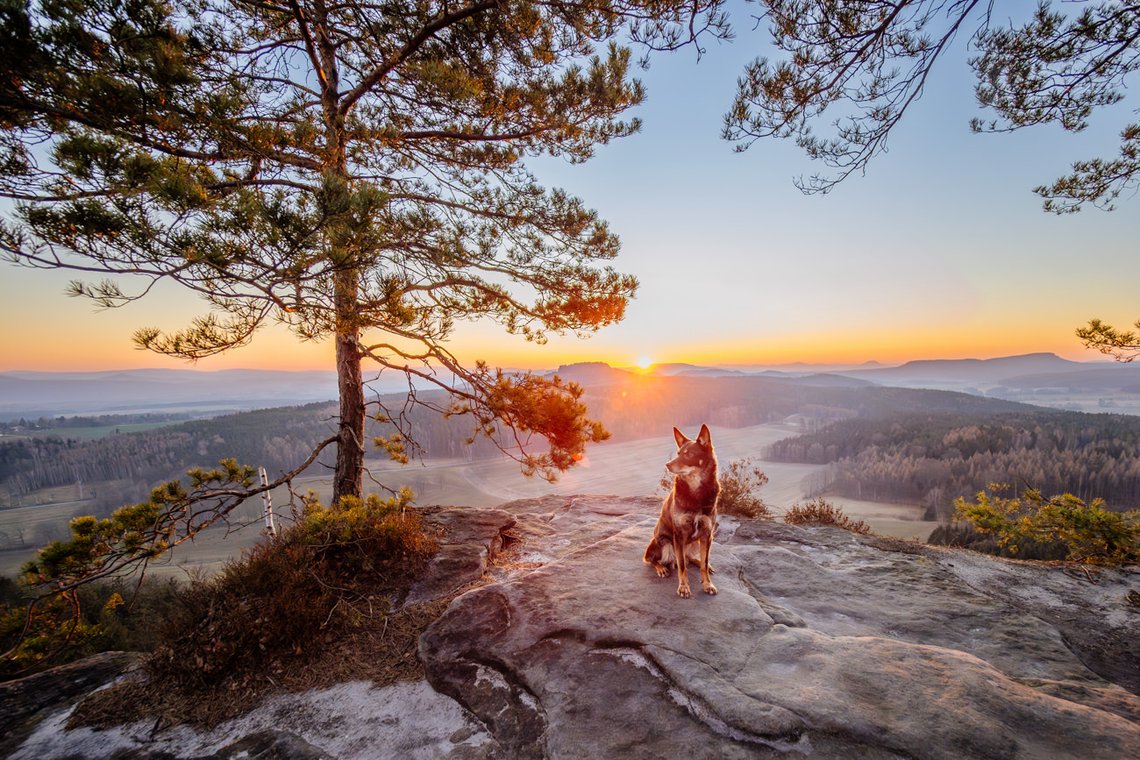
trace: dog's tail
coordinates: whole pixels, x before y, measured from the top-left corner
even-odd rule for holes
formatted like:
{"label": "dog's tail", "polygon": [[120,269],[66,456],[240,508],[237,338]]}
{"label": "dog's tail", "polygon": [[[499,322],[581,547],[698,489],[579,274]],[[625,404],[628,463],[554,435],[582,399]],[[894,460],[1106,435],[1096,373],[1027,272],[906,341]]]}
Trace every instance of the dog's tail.
{"label": "dog's tail", "polygon": [[643,561],[649,564],[659,564],[667,566],[675,565],[674,549],[671,541],[663,541],[655,539],[648,546],[643,557]]}

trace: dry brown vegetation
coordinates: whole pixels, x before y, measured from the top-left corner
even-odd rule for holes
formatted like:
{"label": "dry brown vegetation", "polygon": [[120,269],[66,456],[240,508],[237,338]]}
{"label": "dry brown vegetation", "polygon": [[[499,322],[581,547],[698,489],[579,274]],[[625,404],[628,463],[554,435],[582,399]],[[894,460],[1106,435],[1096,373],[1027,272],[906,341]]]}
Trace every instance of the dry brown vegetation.
{"label": "dry brown vegetation", "polygon": [[193,581],[180,594],[140,677],[91,696],[72,716],[72,724],[111,725],[146,717],[167,725],[184,722],[212,725],[244,712],[269,694],[328,686],[345,680],[368,679],[382,685],[421,676],[415,645],[420,633],[440,612],[447,599],[401,608],[399,603],[438,545],[426,532],[417,513],[400,497],[383,501],[373,496],[366,500],[346,499],[335,509],[311,505],[303,519],[275,540],[254,547],[212,579]]}
{"label": "dry brown vegetation", "polygon": [[800,525],[821,525],[838,527],[859,534],[866,534],[870,532],[870,526],[861,520],[853,520],[844,514],[842,510],[820,496],[804,504],[796,504],[789,508],[784,517],[784,521],[789,524]]}
{"label": "dry brown vegetation", "polygon": [[751,518],[770,518],[772,514],[770,509],[755,492],[769,482],[768,476],[749,458],[732,460],[727,467],[720,470],[719,477],[721,488],[718,500],[718,510],[721,514]]}

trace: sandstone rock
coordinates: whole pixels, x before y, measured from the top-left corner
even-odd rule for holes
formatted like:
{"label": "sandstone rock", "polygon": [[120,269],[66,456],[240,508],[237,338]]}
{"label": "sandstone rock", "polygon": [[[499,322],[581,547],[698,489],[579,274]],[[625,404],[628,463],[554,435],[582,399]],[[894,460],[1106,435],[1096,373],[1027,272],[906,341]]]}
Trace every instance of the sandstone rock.
{"label": "sandstone rock", "polygon": [[136,725],[104,732],[61,731],[67,710],[54,712],[16,752],[18,758],[113,757],[261,757],[414,758],[799,758],[1140,758],[1140,639],[1135,633],[1140,622],[1140,572],[1101,571],[1092,582],[1079,572],[831,529],[724,519],[712,555],[719,595],[678,599],[675,578],[661,580],[640,559],[661,503],[655,498],[552,496],[508,503],[495,510],[434,509],[426,520],[448,530],[439,555],[408,601],[421,601],[465,590],[419,640],[428,681],[377,688],[361,682],[270,700],[251,714],[206,733],[183,726],[151,734],[152,726]]}
{"label": "sandstone rock", "polygon": [[409,605],[447,596],[464,587],[481,580],[489,567],[492,558],[503,550],[504,534],[515,525],[515,519],[509,514],[500,510],[479,508],[463,509],[431,507],[422,511],[426,526],[442,532],[437,552],[423,576],[410,590],[403,604]]}
{"label": "sandstone rock", "polygon": [[223,748],[208,759],[212,760],[325,760],[331,756],[292,733],[275,730],[263,730],[245,737]]}
{"label": "sandstone rock", "polygon": [[[1134,694],[1136,613],[1125,598],[1140,582],[1136,572],[1105,572],[1096,585],[1053,568],[850,534],[831,528],[798,528],[767,522],[745,522],[712,553],[720,595],[678,599],[674,579],[661,580],[639,560],[653,523],[653,504],[611,498],[602,510],[596,500],[504,504],[525,525],[524,515],[537,508],[583,540],[528,574],[460,596],[420,640],[429,681],[480,717],[500,745],[503,757],[743,757],[788,756],[831,757],[1028,758],[1140,756],[1140,699]],[[535,540],[534,552],[542,554],[549,536]],[[1079,618],[1087,633],[1073,635]]]}
{"label": "sandstone rock", "polygon": [[0,684],[0,756],[8,757],[31,732],[40,719],[50,712],[68,707],[93,690],[113,680],[135,665],[139,661],[140,654],[125,652],[106,652],[44,672]]}
{"label": "sandstone rock", "polygon": [[207,730],[190,726],[177,726],[156,731],[153,720],[102,730],[86,728],[64,730],[68,710],[48,716],[13,756],[12,760],[72,760],[106,758],[117,760],[168,760],[181,757],[196,760],[234,760],[256,758],[263,760],[314,760],[324,758],[371,760],[390,757],[405,760],[488,760],[497,745],[480,724],[453,701],[434,691],[423,681],[378,687],[358,681],[303,693],[272,697],[250,713]]}

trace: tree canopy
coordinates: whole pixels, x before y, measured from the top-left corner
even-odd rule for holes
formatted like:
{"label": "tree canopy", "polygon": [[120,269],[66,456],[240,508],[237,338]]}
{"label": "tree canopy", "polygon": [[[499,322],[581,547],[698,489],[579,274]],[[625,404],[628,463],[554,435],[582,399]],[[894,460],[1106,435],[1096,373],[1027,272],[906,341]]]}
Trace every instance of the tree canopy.
{"label": "tree canopy", "polygon": [[[510,375],[452,353],[448,341],[458,320],[490,318],[527,340],[543,341],[548,331],[588,333],[621,319],[637,280],[608,266],[620,243],[603,220],[576,197],[540,186],[524,161],[541,153],[585,162],[597,146],[637,131],[639,121],[621,116],[644,99],[643,86],[630,74],[633,45],[645,51],[679,48],[705,35],[728,35],[719,0],[614,0],[606,2],[503,2],[496,0],[327,4],[324,0],[107,0],[6,2],[0,7],[2,162],[0,195],[17,203],[0,228],[0,246],[16,263],[112,276],[73,283],[70,293],[112,308],[145,296],[153,282],[171,279],[203,296],[209,310],[182,331],[141,328],[134,338],[141,347],[191,360],[246,345],[267,322],[286,324],[300,339],[334,339],[341,390],[334,497],[362,494],[365,408],[361,362],[408,375],[410,403],[430,404],[412,383],[443,388],[451,395],[439,412],[473,415],[477,432],[496,437],[528,470],[550,475],[576,462],[585,443],[606,436],[600,424],[588,419],[577,387],[556,379]],[[378,442],[397,457],[404,456],[414,430]],[[400,427],[401,409],[371,411]],[[545,451],[524,449],[533,433],[546,439]]]}
{"label": "tree canopy", "polygon": [[[1022,5],[968,0],[757,0],[775,48],[787,56],[783,60],[755,59],[740,77],[734,102],[725,117],[723,135],[742,152],[758,140],[770,137],[792,139],[811,158],[829,169],[795,182],[805,193],[826,193],[852,174],[864,172],[873,158],[886,151],[889,135],[924,92],[931,72],[960,36],[967,36],[978,104],[995,116],[970,120],[974,132],[1008,132],[1031,126],[1054,124],[1072,133],[1085,130],[1094,111],[1126,100],[1128,78],[1140,67],[1140,3],[1114,0],[1079,0],[1056,7],[1050,0],[1040,0],[1034,11],[1022,10],[1023,20],[1003,22],[998,9],[1016,13]],[[1075,161],[1071,173],[1034,188],[1047,212],[1073,214],[1088,205],[1112,210],[1120,194],[1140,189],[1140,121],[1121,128],[1119,155]],[[1137,354],[1137,337],[1094,320],[1076,332],[1086,346],[1129,362]]]}
{"label": "tree canopy", "polygon": [[[871,159],[885,151],[888,137],[925,89],[931,72],[960,35],[968,38],[978,103],[995,114],[991,119],[974,118],[969,124],[975,132],[1007,132],[1034,125],[1055,124],[1073,133],[1085,129],[1094,110],[1125,100],[1127,79],[1140,67],[1140,6],[1133,2],[1101,1],[1066,3],[1059,9],[1047,0],[1024,12],[1024,20],[1004,22],[1000,12],[1017,13],[1022,5],[967,0],[759,0],[774,46],[787,56],[783,60],[755,59],[740,78],[734,103],[725,118],[724,136],[743,150],[763,137],[791,138],[811,157],[829,168],[797,183],[806,193],[827,192],[850,175],[864,171]],[[1123,126],[1119,156],[1075,162],[1072,173],[1035,188],[1047,211],[1070,214],[1089,204],[1109,208],[1122,193],[1140,187],[1140,122]]]}

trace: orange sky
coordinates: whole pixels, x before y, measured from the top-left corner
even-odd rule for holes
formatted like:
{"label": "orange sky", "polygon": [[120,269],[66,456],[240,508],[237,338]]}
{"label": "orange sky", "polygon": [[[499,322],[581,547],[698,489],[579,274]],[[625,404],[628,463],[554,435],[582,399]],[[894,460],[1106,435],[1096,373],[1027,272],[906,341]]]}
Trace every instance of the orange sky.
{"label": "orange sky", "polygon": [[[1127,325],[1131,314],[1126,306],[1091,313],[1083,303],[1062,304],[1046,313],[1004,313],[996,308],[977,307],[953,320],[937,313],[913,314],[911,319],[875,324],[874,318],[853,313],[846,323],[827,324],[826,320],[802,318],[785,325],[748,323],[732,311],[747,311],[747,304],[704,303],[671,310],[643,286],[641,296],[631,304],[627,320],[582,341],[571,336],[553,336],[547,346],[529,344],[492,324],[461,325],[451,346],[462,361],[485,359],[497,366],[544,369],[575,361],[605,361],[616,366],[631,366],[645,361],[708,364],[857,363],[872,360],[894,364],[917,358],[982,358],[1048,350],[1078,361],[1102,358],[1081,348],[1071,330],[1095,314]],[[96,310],[87,302],[62,296],[66,274],[9,268],[3,269],[6,297],[0,304],[0,370],[90,370],[192,366],[183,362],[133,348],[130,334],[143,325],[177,328],[198,312],[196,299],[171,287],[139,303],[117,310]],[[281,369],[333,369],[332,350],[328,343],[301,342],[281,327],[264,330],[251,346],[196,363],[198,369],[250,367]]]}

